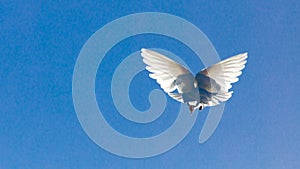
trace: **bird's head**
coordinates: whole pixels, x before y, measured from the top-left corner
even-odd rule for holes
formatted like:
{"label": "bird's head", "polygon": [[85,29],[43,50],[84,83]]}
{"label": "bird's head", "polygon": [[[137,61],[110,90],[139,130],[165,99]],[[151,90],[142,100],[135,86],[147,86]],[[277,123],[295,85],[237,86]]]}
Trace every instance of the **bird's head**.
{"label": "bird's head", "polygon": [[197,102],[188,102],[189,109],[191,114],[196,110],[198,109],[199,111],[203,110],[205,106],[204,105],[203,103]]}

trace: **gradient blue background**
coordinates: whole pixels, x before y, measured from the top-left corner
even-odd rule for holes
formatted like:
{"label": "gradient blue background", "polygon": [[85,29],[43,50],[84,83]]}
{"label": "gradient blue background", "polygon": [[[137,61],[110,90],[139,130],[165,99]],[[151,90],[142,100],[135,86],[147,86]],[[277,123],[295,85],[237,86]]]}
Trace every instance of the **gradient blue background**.
{"label": "gradient blue background", "polygon": [[[152,2],[148,1],[130,2],[116,1],[112,2],[100,1],[96,3],[86,2],[69,2],[63,1],[49,2],[21,1],[0,1],[0,147],[0,169],[22,168],[26,169],[57,168],[91,169],[96,168],[233,168],[252,169],[256,168],[289,169],[300,167],[300,111],[299,93],[300,79],[299,37],[300,33],[299,12],[300,3],[296,0],[267,2],[255,1],[239,1],[210,2],[192,1]],[[143,159],[130,159],[117,156],[104,151],[91,141],[80,126],[72,101],[72,74],[76,59],[83,45],[92,34],[110,21],[129,14],[148,11],[169,13],[184,18],[199,27],[211,40],[222,59],[241,52],[249,52],[248,62],[240,81],[232,87],[235,92],[232,98],[227,102],[222,120],[214,135],[204,144],[198,144],[198,137],[209,109],[199,112],[197,122],[187,137],[172,150],[155,157]],[[102,65],[104,72],[99,69],[96,82],[102,82],[110,79],[114,67],[109,64],[116,66],[124,57],[142,47],[157,47],[166,48],[185,59],[190,54],[188,49],[179,50],[180,43],[165,37],[147,35],[129,38],[117,44],[107,56]],[[170,126],[177,115],[170,112],[178,110],[178,104],[168,98],[168,104],[172,104],[157,122],[158,125],[140,125],[131,123],[123,119],[114,119],[116,113],[111,104],[109,93],[105,94],[108,89],[98,86],[96,88],[98,102],[107,109],[106,117],[113,127],[128,135],[145,137],[157,134]],[[148,73],[142,72],[135,78],[130,95],[134,105],[141,110],[148,109],[147,95],[139,91],[149,92],[152,88],[158,88],[157,84],[146,77]],[[202,64],[192,60],[188,64],[195,70],[203,68]],[[111,59],[114,54],[120,54],[115,61]],[[143,79],[147,85],[139,85]],[[117,125],[114,121],[121,121]],[[107,97],[102,99],[101,94]]]}

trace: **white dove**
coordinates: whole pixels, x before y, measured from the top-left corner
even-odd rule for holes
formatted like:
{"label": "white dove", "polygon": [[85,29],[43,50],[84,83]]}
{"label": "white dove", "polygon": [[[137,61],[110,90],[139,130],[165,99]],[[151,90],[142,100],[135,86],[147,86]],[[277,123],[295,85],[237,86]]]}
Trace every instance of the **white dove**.
{"label": "white dove", "polygon": [[[245,67],[247,57],[247,53],[240,54],[229,58],[222,61],[207,68],[203,69],[194,77],[192,73],[188,69],[163,55],[157,52],[147,49],[141,49],[141,54],[143,58],[143,62],[147,65],[146,69],[150,72],[149,77],[156,80],[161,87],[169,96],[178,101],[187,104],[191,113],[197,109],[201,110],[208,106],[214,106],[226,101],[232,96],[233,91],[228,91],[232,86],[231,84],[236,82],[240,79],[237,78],[242,74],[241,69],[242,71]],[[177,93],[173,92],[177,89]]]}

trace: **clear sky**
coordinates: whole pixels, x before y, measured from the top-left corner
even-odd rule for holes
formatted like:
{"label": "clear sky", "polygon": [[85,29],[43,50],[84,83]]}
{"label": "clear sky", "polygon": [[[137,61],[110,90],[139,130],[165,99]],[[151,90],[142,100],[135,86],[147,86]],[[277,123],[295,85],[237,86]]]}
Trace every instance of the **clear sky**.
{"label": "clear sky", "polygon": [[[47,168],[52,169],[137,168],[192,168],[259,169],[263,168],[278,169],[291,169],[300,167],[300,103],[299,99],[300,73],[299,43],[300,31],[300,2],[295,0],[277,1],[211,1],[207,2],[197,1],[138,1],[127,2],[123,1],[71,2],[64,1],[54,2],[18,2],[0,1],[0,163],[0,169],[24,168],[33,169]],[[226,104],[222,119],[217,129],[210,139],[202,145],[198,143],[199,134],[209,110],[207,108],[198,114],[197,121],[185,139],[173,149],[155,157],[140,159],[133,159],[117,156],[102,149],[89,138],[80,125],[73,105],[72,94],[72,79],[75,63],[81,49],[90,36],[107,23],[120,17],[139,12],[162,12],[172,14],[188,20],[204,32],[214,45],[221,59],[243,52],[249,52],[248,62],[238,83],[233,86],[234,95]],[[118,114],[109,95],[112,73],[123,58],[143,47],[162,48],[174,52],[183,59],[187,59],[193,53],[176,40],[161,36],[148,34],[131,37],[117,44],[107,55],[97,73],[95,89],[98,103],[108,123],[121,133],[136,137],[146,137],[155,135],[167,129],[175,121],[177,114],[172,114],[173,110],[178,110],[179,104],[169,98],[166,110],[160,118],[149,124],[139,124],[127,121]],[[137,109],[142,110],[149,108],[148,95],[151,90],[160,86],[147,77],[148,73],[143,71],[133,80],[130,89],[130,98]],[[203,68],[203,63],[191,60],[187,61],[194,73]],[[116,55],[121,56],[110,59]]]}

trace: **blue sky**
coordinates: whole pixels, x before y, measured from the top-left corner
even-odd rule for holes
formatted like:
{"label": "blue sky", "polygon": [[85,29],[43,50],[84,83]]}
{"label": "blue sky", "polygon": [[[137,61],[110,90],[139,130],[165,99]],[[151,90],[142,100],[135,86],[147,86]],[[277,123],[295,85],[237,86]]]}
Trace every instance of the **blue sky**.
{"label": "blue sky", "polygon": [[[0,2],[0,94],[0,168],[6,169],[19,168],[79,168],[213,168],[273,168],[299,168],[300,114],[299,91],[297,87],[300,85],[299,32],[299,2],[290,0],[269,2],[253,1],[223,1],[172,1],[152,2],[148,1],[132,2],[115,1],[111,2],[102,1],[94,2],[16,2],[4,1]],[[133,159],[117,156],[102,149],[86,135],[77,118],[72,99],[72,77],[75,64],[80,51],[90,36],[107,23],[120,17],[138,12],[164,12],[184,18],[194,24],[206,34],[215,47],[221,59],[243,52],[249,52],[248,62],[238,83],[233,86],[234,95],[226,104],[222,119],[216,131],[208,141],[203,144],[198,144],[198,137],[208,112],[208,108],[200,113],[192,130],[182,142],[168,152],[154,157],[142,159]],[[131,136],[145,137],[157,134],[163,131],[174,122],[177,114],[171,114],[172,110],[178,109],[178,104],[168,98],[168,107],[161,117],[153,123],[142,125],[129,122],[118,116],[110,96],[109,83],[114,69],[126,56],[142,47],[155,47],[168,49],[185,59],[191,53],[176,40],[156,35],[141,35],[126,39],[115,46],[105,57],[96,77],[96,90],[98,104],[105,110],[112,110],[113,114],[104,113],[107,120],[118,131]],[[137,109],[144,110],[150,107],[147,99],[150,89],[160,87],[154,82],[147,78],[147,72],[143,71],[133,80],[130,90],[130,97]],[[202,69],[204,65],[191,59],[188,63],[192,70]],[[121,55],[114,60],[109,59],[116,54]],[[140,81],[147,81],[146,85],[140,85]]]}

